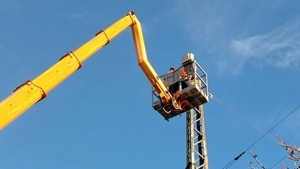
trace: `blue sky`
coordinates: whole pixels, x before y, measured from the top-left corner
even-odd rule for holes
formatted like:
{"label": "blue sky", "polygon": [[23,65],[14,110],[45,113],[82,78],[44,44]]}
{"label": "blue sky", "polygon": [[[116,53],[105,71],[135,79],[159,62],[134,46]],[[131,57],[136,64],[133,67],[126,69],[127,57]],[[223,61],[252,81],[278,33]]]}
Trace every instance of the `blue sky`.
{"label": "blue sky", "polygon": [[[0,100],[4,99],[18,86],[29,79],[33,79],[52,65],[64,54],[75,49],[88,40],[97,32],[115,22],[129,11],[134,10],[142,23],[148,58],[159,75],[165,73],[170,66],[180,66],[183,54],[190,52],[195,54],[196,59],[208,74],[210,92],[216,97],[205,105],[205,120],[207,136],[209,166],[213,169],[222,168],[235,157],[250,146],[264,134],[257,129],[269,130],[300,104],[299,98],[300,48],[300,2],[296,0],[285,1],[281,0],[222,1],[186,0],[139,2],[83,1],[55,1],[33,0],[29,2],[18,0],[0,0],[0,17],[1,23],[0,40],[1,63],[0,80]],[[38,169],[67,168],[78,169],[87,168],[91,169],[102,168],[108,169],[117,168],[163,168],[182,169],[186,166],[185,116],[177,117],[167,122],[152,108],[150,84],[138,66],[130,29],[121,34],[84,63],[82,68],[48,94],[48,97],[33,107],[0,132],[0,169]],[[282,159],[286,154],[285,150],[277,144],[276,136],[280,136],[289,143],[300,146],[298,130],[300,114],[298,109],[270,132],[270,137],[263,138],[248,150],[245,154],[229,168],[249,168],[249,162],[258,167],[249,152],[254,151],[265,166],[270,168]],[[279,168],[282,162],[292,168],[293,164],[286,158],[273,168]],[[230,108],[231,111],[218,103],[217,99]],[[247,122],[237,116],[242,116]]]}

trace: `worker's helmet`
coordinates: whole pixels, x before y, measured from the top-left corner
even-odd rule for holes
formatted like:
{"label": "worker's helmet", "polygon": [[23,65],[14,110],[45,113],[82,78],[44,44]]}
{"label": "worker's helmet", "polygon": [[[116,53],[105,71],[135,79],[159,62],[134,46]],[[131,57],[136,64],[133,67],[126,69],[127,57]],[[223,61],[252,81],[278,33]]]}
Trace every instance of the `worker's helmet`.
{"label": "worker's helmet", "polygon": [[176,70],[175,69],[175,67],[171,67],[170,66],[169,71],[173,70],[172,71]]}

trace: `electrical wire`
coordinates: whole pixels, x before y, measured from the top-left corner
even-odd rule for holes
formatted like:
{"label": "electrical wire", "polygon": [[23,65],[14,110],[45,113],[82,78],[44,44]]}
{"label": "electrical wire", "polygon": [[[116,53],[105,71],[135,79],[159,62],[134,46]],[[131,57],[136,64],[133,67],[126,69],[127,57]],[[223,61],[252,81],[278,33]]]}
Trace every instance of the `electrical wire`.
{"label": "electrical wire", "polygon": [[[220,105],[232,113],[243,121],[250,125],[250,126],[254,128],[263,134],[267,132],[259,126],[257,125],[252,122],[251,122],[244,117],[237,111],[231,107],[225,104],[220,100],[218,98],[212,97],[213,100]],[[276,138],[268,134],[267,136],[273,141],[277,143],[277,142]]]}
{"label": "electrical wire", "polygon": [[275,164],[269,169],[272,169],[276,166],[287,157],[285,155],[283,158],[279,160],[276,164]]}
{"label": "electrical wire", "polygon": [[228,168],[236,162],[234,161],[236,161],[246,153],[246,151],[244,151],[236,157],[225,166],[224,165],[223,169],[227,169]]}
{"label": "electrical wire", "polygon": [[[283,118],[278,122],[270,129],[266,132],[260,128],[255,125],[244,118],[236,111],[229,106],[227,106],[224,104],[218,99],[211,95],[211,98],[216,101],[216,102],[224,107],[228,110],[230,111],[247,123],[261,132],[265,133],[253,143],[244,151],[235,158],[228,163],[228,164],[223,167],[223,169],[227,169],[231,166],[250,149],[255,145],[262,139],[266,136],[275,128],[281,123],[288,117],[296,111],[300,106],[300,104],[290,112]],[[270,138],[273,140],[274,140],[271,136]]]}
{"label": "electrical wire", "polygon": [[297,110],[300,106],[299,104],[298,106],[289,113],[282,119],[278,122],[270,129],[256,141],[247,148],[246,151],[250,149],[251,148],[256,144],[269,133],[275,128],[288,117]]}

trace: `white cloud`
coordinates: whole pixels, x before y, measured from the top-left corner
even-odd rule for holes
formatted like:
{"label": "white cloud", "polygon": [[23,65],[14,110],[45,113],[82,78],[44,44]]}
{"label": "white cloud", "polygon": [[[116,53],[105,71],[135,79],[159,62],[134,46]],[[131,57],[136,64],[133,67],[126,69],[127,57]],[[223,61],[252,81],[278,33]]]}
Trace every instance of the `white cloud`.
{"label": "white cloud", "polygon": [[[207,2],[196,0],[187,1],[183,0],[178,0],[171,13],[176,14],[179,22],[185,30],[185,35],[190,38],[194,45],[199,49],[199,53],[206,52],[216,65],[216,69],[220,72],[226,72],[230,71],[233,74],[240,74],[247,64],[250,64],[262,67],[271,67],[281,69],[290,69],[300,71],[300,18],[296,19],[291,19],[297,17],[291,12],[290,17],[282,15],[284,11],[279,7],[283,5],[282,1],[275,1],[270,9],[270,4],[256,0],[257,3],[237,3],[237,1],[229,1],[225,3],[222,1]],[[274,17],[280,17],[280,20],[274,20]],[[286,24],[278,26],[281,22]],[[268,11],[268,15],[262,14]],[[239,37],[247,37],[242,39]]]}
{"label": "white cloud", "polygon": [[263,35],[257,35],[240,40],[233,40],[230,46],[234,53],[234,56],[235,62],[239,62],[241,69],[244,64],[252,59],[264,65],[272,66],[278,68],[290,68],[296,70],[300,70],[300,19],[299,19],[292,22],[290,22],[270,32]]}

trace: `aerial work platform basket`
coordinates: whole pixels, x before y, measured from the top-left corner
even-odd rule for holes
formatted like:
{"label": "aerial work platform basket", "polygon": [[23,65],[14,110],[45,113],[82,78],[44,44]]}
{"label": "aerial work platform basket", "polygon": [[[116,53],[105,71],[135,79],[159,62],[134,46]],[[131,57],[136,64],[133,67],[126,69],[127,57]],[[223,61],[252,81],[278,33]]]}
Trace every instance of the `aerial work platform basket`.
{"label": "aerial work platform basket", "polygon": [[173,97],[181,106],[181,110],[173,108],[171,103],[167,104],[162,103],[156,90],[152,87],[152,104],[153,108],[157,111],[167,120],[175,116],[182,114],[182,113],[197,107],[209,101],[208,84],[207,75],[203,68],[194,60],[194,55],[188,52],[183,58],[182,62],[182,66],[172,72],[159,76],[164,83]]}

